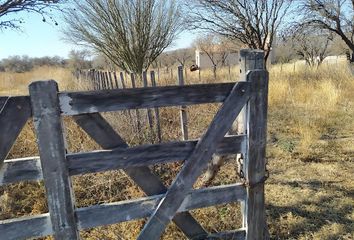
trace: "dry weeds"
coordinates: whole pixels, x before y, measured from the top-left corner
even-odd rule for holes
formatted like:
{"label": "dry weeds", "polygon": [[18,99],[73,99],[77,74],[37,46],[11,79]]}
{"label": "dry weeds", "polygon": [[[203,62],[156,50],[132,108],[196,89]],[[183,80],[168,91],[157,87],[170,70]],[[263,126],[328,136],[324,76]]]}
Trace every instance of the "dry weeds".
{"label": "dry weeds", "polygon": [[[269,162],[270,178],[266,185],[266,206],[271,239],[322,239],[326,240],[337,239],[354,239],[354,110],[354,79],[346,65],[324,66],[317,70],[307,69],[297,66],[295,72],[292,64],[280,66],[272,66],[270,70],[270,84],[267,158]],[[134,198],[143,196],[141,190],[121,171],[93,174],[74,178],[74,186],[77,203],[79,207]],[[43,182],[11,184],[0,189],[0,219],[4,219],[26,215],[47,212]],[[50,78],[58,80],[61,89],[87,89],[81,84],[76,84],[69,71],[62,69],[41,68],[29,73],[19,74],[0,74],[0,95],[19,94],[27,94],[27,84],[33,80]],[[224,206],[216,206],[191,212],[208,231],[217,231],[228,230],[240,227],[241,221],[238,203]],[[134,239],[143,225],[144,220],[130,222],[97,228],[82,232],[83,239]],[[147,126],[140,135],[132,125],[127,113],[111,113],[103,115],[130,145],[151,142]],[[198,138],[208,125],[218,108],[218,104],[188,107],[189,129],[191,138]],[[100,148],[69,119],[64,119],[65,123],[69,150],[73,152],[88,151]],[[9,158],[32,156],[38,154],[31,122],[29,122],[12,149]],[[161,117],[164,141],[180,139],[178,108],[162,108]],[[236,182],[235,163],[231,161],[223,167],[214,181],[215,185]],[[153,166],[153,170],[160,175],[165,183],[169,185],[180,168],[178,163]],[[210,71],[203,71],[200,80],[198,74],[188,72],[185,84],[215,82]],[[237,67],[230,70],[226,68],[218,72],[218,82],[238,79]],[[163,239],[184,239],[183,234],[171,223]],[[171,85],[175,83],[176,71],[171,79],[171,73],[161,74],[159,85]]]}

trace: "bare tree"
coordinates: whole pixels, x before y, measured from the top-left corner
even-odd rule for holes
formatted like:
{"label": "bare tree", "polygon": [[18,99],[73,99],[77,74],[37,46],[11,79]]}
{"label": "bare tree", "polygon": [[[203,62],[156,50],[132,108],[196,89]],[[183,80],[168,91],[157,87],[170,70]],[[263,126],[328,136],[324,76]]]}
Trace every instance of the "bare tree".
{"label": "bare tree", "polygon": [[189,48],[185,48],[183,49],[179,49],[175,51],[174,52],[175,56],[176,54],[176,59],[180,65],[184,68],[186,63],[192,59],[194,55],[192,54],[194,53],[193,49]]}
{"label": "bare tree", "polygon": [[308,27],[301,27],[297,29],[293,33],[291,37],[292,47],[294,51],[295,49],[296,54],[306,61],[307,65],[311,67],[319,67],[324,60],[328,55],[330,51],[329,50],[330,44],[333,39],[333,34],[329,33],[325,31],[320,31],[312,27],[306,26]]}
{"label": "bare tree", "polygon": [[265,62],[268,59],[274,39],[275,34],[283,22],[284,18],[289,11],[292,0],[227,0],[220,1],[210,0],[192,0],[192,3],[188,0],[189,14],[189,23],[194,28],[204,30],[221,35],[230,39],[239,41],[252,49],[260,49],[265,51]]}
{"label": "bare tree", "polygon": [[351,62],[354,62],[354,0],[303,0],[301,5],[301,9],[304,9],[304,25],[308,25],[316,27],[320,29],[329,31],[340,36],[350,50],[351,52]]}
{"label": "bare tree", "polygon": [[17,14],[20,12],[28,12],[38,14],[42,16],[45,23],[49,19],[54,22],[55,25],[58,25],[51,13],[53,9],[59,10],[62,3],[67,2],[64,0],[0,0],[0,30],[9,29],[13,29],[17,30],[21,29],[21,25],[24,21]]}
{"label": "bare tree", "polygon": [[168,73],[172,67],[176,64],[176,56],[170,52],[164,52],[160,54],[151,65],[154,68],[164,68],[165,72],[167,72]]}
{"label": "bare tree", "polygon": [[85,50],[71,50],[68,55],[68,66],[73,70],[87,69],[91,68],[91,61],[88,59],[91,57],[91,53],[89,51]]}
{"label": "bare tree", "polygon": [[66,38],[72,42],[92,47],[98,52],[103,54],[119,67],[124,70],[133,72],[141,76],[142,71],[146,70],[161,53],[172,43],[180,29],[180,17],[178,6],[174,0],[169,1],[161,0],[147,0],[143,1],[139,0],[85,0],[74,2],[75,9],[65,13],[65,18],[68,25],[64,31]]}

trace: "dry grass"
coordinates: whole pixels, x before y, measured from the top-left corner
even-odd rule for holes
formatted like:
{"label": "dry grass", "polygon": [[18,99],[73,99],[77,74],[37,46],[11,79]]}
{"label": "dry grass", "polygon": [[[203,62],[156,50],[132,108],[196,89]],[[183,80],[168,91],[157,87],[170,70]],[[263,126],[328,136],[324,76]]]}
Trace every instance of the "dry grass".
{"label": "dry grass", "polygon": [[20,73],[0,73],[0,96],[13,95],[19,95],[28,94],[28,85],[32,82],[38,80],[42,80],[55,79],[58,83],[60,90],[69,89],[75,88],[76,86],[73,78],[71,72],[66,69],[61,68],[47,67],[41,67],[37,68],[30,72]]}
{"label": "dry grass", "polygon": [[[294,72],[292,65],[274,66],[270,69],[269,117],[268,128],[268,147],[267,152],[271,176],[266,185],[266,206],[271,239],[322,239],[326,240],[337,239],[354,239],[354,121],[354,79],[346,65],[335,67],[326,65],[317,70],[307,69],[297,65]],[[144,196],[141,191],[121,170],[107,173],[89,175],[74,178],[74,187],[78,207],[107,202],[117,201]],[[5,187],[0,190],[0,219],[47,212],[43,182],[37,183],[23,183]],[[58,80],[61,89],[82,89],[87,87],[73,82],[70,72],[63,69],[48,69],[42,68],[26,74],[0,74],[0,94],[23,94],[27,92],[27,84],[34,79],[52,78]],[[196,210],[192,213],[208,231],[220,231],[239,227],[241,220],[237,204],[225,205]],[[82,233],[83,239],[134,239],[143,225],[144,219],[105,227],[96,228]],[[103,115],[130,145],[146,143],[151,140],[147,126],[140,135],[132,125],[127,114],[110,113]],[[190,138],[198,138],[207,127],[218,108],[218,104],[188,107]],[[97,145],[69,119],[65,119],[66,130],[69,150],[73,152],[100,149]],[[9,158],[37,155],[37,151],[32,123],[28,123],[12,150]],[[178,108],[162,108],[161,117],[164,141],[180,139]],[[214,182],[215,185],[225,184],[237,181],[234,161],[225,163]],[[169,185],[180,168],[180,164],[167,164],[153,167],[154,172],[160,175],[165,183]],[[215,82],[210,71],[203,71],[200,80],[197,72],[187,74],[186,84],[211,82]],[[238,78],[238,69],[234,68],[229,72],[228,68],[218,71],[218,82]],[[163,239],[184,239],[183,234],[171,223]],[[170,74],[161,74],[159,85],[171,85],[175,83],[176,71],[172,79]]]}

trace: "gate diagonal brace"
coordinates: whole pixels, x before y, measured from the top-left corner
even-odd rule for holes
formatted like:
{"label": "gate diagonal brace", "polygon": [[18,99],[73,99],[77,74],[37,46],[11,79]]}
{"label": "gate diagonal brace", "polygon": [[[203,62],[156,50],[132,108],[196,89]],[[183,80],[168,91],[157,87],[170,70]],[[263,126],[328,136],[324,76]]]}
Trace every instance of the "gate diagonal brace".
{"label": "gate diagonal brace", "polygon": [[250,87],[249,83],[243,82],[235,84],[229,95],[216,115],[210,125],[203,137],[199,140],[193,152],[189,157],[169,189],[148,221],[139,236],[137,240],[158,240],[167,226],[167,224],[171,221],[195,182],[205,168],[215,152],[217,145],[224,137],[239,113],[250,97]]}
{"label": "gate diagonal brace", "polygon": [[[94,113],[92,114],[85,114],[74,116],[73,117],[77,124],[95,140],[99,145],[105,149],[122,148],[128,148],[129,146],[102,116],[98,113]],[[125,173],[149,196],[163,194],[168,190],[157,176],[153,174],[148,167],[138,167],[134,168],[130,168],[124,169]],[[189,239],[204,239],[209,235],[198,222],[187,212],[183,212],[176,215],[173,219],[174,222]]]}
{"label": "gate diagonal brace", "polygon": [[31,116],[31,105],[30,107],[29,97],[0,97],[0,159],[0,169],[17,138],[28,120]]}

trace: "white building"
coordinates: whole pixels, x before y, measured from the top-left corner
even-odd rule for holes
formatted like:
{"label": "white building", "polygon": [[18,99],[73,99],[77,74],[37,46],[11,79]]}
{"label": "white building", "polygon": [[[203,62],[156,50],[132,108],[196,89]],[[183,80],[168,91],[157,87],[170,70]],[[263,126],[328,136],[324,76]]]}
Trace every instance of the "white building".
{"label": "white building", "polygon": [[212,68],[214,65],[214,63],[219,66],[222,65],[226,66],[230,66],[237,65],[239,62],[239,53],[238,51],[226,52],[225,53],[217,52],[211,53],[209,57],[207,53],[206,53],[198,49],[195,52],[196,56],[195,61],[196,59],[196,64],[199,68],[203,69],[204,68]]}

